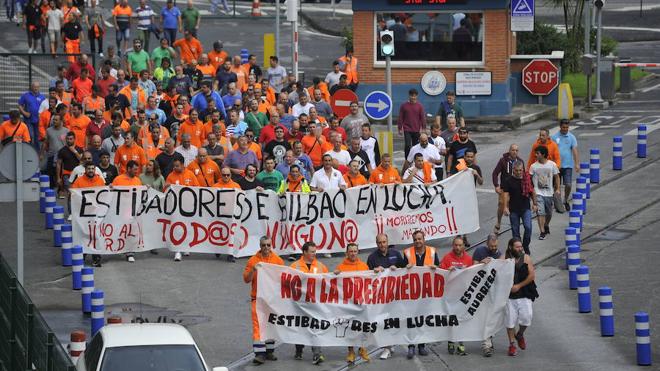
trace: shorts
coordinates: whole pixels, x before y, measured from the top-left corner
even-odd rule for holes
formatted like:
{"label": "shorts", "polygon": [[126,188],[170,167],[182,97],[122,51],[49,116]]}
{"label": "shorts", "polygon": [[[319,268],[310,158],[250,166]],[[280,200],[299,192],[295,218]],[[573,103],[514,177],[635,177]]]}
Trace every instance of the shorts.
{"label": "shorts", "polygon": [[537,201],[538,211],[537,213],[539,216],[552,215],[553,204],[554,198],[551,196],[545,196],[537,195]]}
{"label": "shorts", "polygon": [[567,185],[571,185],[572,183],[572,176],[573,168],[560,168],[559,170],[560,180],[561,184]]}
{"label": "shorts", "polygon": [[130,27],[122,30],[121,28],[120,28],[116,30],[116,38],[118,41],[121,40],[129,40],[130,38]]}
{"label": "shorts", "polygon": [[509,329],[515,328],[516,325],[526,326],[527,327],[531,325],[533,314],[532,305],[532,301],[527,298],[522,298],[520,299],[508,299],[507,308],[507,312],[506,327]]}
{"label": "shorts", "polygon": [[48,33],[48,35],[51,42],[56,42],[60,40],[61,40],[61,34],[59,30],[50,30],[49,28]]}

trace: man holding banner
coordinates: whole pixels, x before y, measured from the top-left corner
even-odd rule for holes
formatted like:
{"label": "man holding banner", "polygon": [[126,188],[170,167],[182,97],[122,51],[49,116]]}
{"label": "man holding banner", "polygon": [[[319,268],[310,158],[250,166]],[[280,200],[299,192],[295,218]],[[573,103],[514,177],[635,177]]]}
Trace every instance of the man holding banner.
{"label": "man holding banner", "polygon": [[[316,251],[317,247],[315,243],[310,241],[304,243],[301,249],[302,251],[302,257],[298,260],[292,263],[290,267],[305,273],[317,274],[328,273],[327,267],[322,263],[316,259]],[[312,363],[316,365],[322,363],[325,359],[321,352],[321,347],[312,345],[313,359]],[[295,346],[296,349],[294,358],[297,360],[302,360],[302,353],[305,345],[297,344]]]}
{"label": "man holding banner", "polygon": [[251,283],[251,305],[253,332],[253,348],[255,355],[253,363],[258,365],[263,364],[267,360],[275,361],[277,358],[274,354],[274,340],[261,341],[259,330],[259,324],[257,316],[256,304],[257,286],[257,271],[261,263],[266,263],[278,265],[284,265],[283,260],[272,251],[272,240],[267,236],[260,237],[260,250],[252,257],[248,261],[243,273],[243,279],[245,283]]}
{"label": "man holding banner", "polygon": [[[437,255],[435,248],[425,245],[425,237],[424,232],[420,230],[416,230],[413,234],[413,245],[404,251],[404,260],[406,261],[408,270],[414,266],[427,266],[434,270],[440,265],[440,261]],[[429,351],[425,349],[425,344],[418,344],[418,352],[420,356],[427,356]],[[415,345],[408,345],[407,359],[412,359],[415,354]]]}

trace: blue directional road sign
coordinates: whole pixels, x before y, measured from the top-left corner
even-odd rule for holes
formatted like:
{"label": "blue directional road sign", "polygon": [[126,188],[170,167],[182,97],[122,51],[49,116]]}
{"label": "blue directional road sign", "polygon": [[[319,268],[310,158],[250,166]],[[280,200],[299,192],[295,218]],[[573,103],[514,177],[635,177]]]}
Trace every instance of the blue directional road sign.
{"label": "blue directional road sign", "polygon": [[367,95],[364,101],[364,111],[366,115],[370,118],[374,120],[382,120],[387,118],[392,113],[392,109],[393,105],[391,97],[386,93],[382,91],[374,91]]}

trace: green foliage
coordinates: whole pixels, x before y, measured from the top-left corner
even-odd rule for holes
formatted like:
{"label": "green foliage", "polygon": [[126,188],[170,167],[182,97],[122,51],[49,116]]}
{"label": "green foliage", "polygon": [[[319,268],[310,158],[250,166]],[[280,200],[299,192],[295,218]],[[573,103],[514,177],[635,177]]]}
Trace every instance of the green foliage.
{"label": "green foliage", "polygon": [[342,39],[341,44],[345,49],[348,49],[353,48],[353,32],[352,28],[344,27],[341,32]]}
{"label": "green foliage", "polygon": [[[610,53],[616,56],[617,52],[616,50],[618,45],[618,41],[608,36],[602,35],[601,52],[601,56],[608,56]],[[596,38],[597,32],[594,28],[591,33],[590,43],[593,54],[595,54],[596,46]]]}
{"label": "green foliage", "polygon": [[535,22],[534,31],[530,32],[517,32],[517,54],[549,54],[553,51],[564,50],[565,40],[565,35],[560,33],[554,26],[538,22]]}

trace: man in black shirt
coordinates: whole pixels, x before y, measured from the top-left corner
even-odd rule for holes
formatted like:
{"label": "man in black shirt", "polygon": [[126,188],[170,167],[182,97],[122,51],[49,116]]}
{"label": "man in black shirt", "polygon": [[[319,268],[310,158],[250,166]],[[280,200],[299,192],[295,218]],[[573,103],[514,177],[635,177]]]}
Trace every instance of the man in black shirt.
{"label": "man in black shirt", "polygon": [[207,150],[209,159],[213,160],[217,164],[219,168],[222,168],[224,157],[224,148],[217,143],[217,137],[215,133],[209,133],[207,136],[208,145],[204,147]]}
{"label": "man in black shirt", "polygon": [[368,180],[370,176],[370,161],[368,156],[366,152],[361,149],[361,142],[360,137],[355,137],[351,139],[350,146],[348,152],[351,158],[351,161],[357,161],[359,165],[359,170],[362,175]]}
{"label": "man in black shirt", "polygon": [[477,149],[475,143],[468,138],[468,129],[463,127],[458,130],[458,140],[452,142],[450,146],[449,146],[447,162],[450,175],[456,174],[458,171],[456,167],[460,159],[464,159],[466,151],[472,151],[475,155],[474,161],[476,164],[476,159]]}
{"label": "man in black shirt", "polygon": [[112,111],[111,115],[118,111],[122,116],[131,105],[128,99],[125,95],[119,93],[120,89],[117,84],[111,84],[109,88],[109,94],[105,98],[105,102],[106,110]]}
{"label": "man in black shirt", "polygon": [[99,155],[100,159],[100,163],[99,163],[98,167],[101,171],[105,180],[105,185],[110,185],[116,176],[118,176],[118,170],[114,165],[110,163],[110,155],[106,150],[101,150]]}
{"label": "man in black shirt", "polygon": [[[513,167],[513,172],[512,176],[506,178],[502,185],[502,189],[504,193],[504,215],[509,215],[512,231],[513,238],[520,238],[520,223],[522,219],[524,230],[524,234],[522,240],[524,250],[526,254],[529,254],[529,244],[531,239],[532,229],[532,211],[536,211],[537,207],[536,200],[536,194],[528,174],[524,174],[524,162],[518,160]],[[530,211],[530,199],[533,203]]]}
{"label": "man in black shirt", "polygon": [[176,138],[178,134],[179,126],[185,121],[186,117],[183,112],[184,112],[184,105],[180,103],[177,103],[174,110],[173,114],[168,116],[166,120],[163,125],[166,129],[167,128],[172,138]]}
{"label": "man in black shirt", "polygon": [[83,155],[84,150],[82,148],[75,146],[75,132],[69,131],[66,136],[66,145],[60,149],[57,154],[57,162],[56,166],[57,182],[61,197],[67,193],[70,185],[68,176],[79,163]]}
{"label": "man in black shirt", "polygon": [[73,54],[80,53],[80,35],[83,29],[77,18],[76,14],[69,14],[68,22],[63,25],[61,31],[65,47],[65,52],[69,54]]}
{"label": "man in black shirt", "polygon": [[268,155],[263,157],[266,158],[272,157],[275,161],[276,165],[281,163],[284,159],[286,152],[291,149],[290,143],[284,139],[284,129],[282,126],[278,126],[274,129],[275,135],[275,139],[270,141],[264,148],[264,152]]}
{"label": "man in black shirt", "polygon": [[238,179],[237,183],[239,184],[242,190],[250,190],[255,189],[261,191],[264,189],[264,183],[256,178],[257,172],[257,168],[252,164],[247,164],[245,171],[245,176]]}
{"label": "man in black shirt", "polygon": [[23,10],[24,20],[24,27],[27,33],[27,39],[29,48],[28,53],[37,52],[37,40],[42,39],[41,45],[42,53],[45,53],[45,43],[42,37],[42,33],[44,30],[41,24],[42,11],[36,0],[30,0]]}
{"label": "man in black shirt", "polygon": [[175,159],[179,159],[183,164],[184,160],[182,155],[175,151],[175,144],[174,139],[168,138],[165,142],[164,147],[164,151],[159,154],[155,159],[159,166],[162,175],[166,179],[168,175],[172,172],[173,168],[173,163]]}

